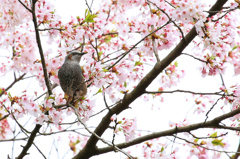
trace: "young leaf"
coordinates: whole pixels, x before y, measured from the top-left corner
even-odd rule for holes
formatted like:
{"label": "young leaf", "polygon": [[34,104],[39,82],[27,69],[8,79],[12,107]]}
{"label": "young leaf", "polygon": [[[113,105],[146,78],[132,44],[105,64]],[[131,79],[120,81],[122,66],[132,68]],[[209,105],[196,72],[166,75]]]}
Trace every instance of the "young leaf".
{"label": "young leaf", "polygon": [[85,11],[85,20],[83,21],[91,23],[95,22],[93,19],[98,16],[94,14],[91,14],[89,10],[87,8]]}
{"label": "young leaf", "polygon": [[218,140],[220,139],[214,139],[212,142],[213,145],[218,146],[222,146],[223,148],[224,144],[223,142],[222,144],[222,141],[223,139]]}
{"label": "young leaf", "polygon": [[209,136],[213,138],[216,137],[217,137],[217,132],[214,133]]}

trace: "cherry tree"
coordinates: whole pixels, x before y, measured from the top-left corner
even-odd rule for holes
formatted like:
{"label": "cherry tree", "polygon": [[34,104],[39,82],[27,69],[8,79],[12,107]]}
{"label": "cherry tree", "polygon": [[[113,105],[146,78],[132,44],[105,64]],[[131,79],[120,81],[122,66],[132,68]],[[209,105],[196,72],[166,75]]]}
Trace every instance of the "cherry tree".
{"label": "cherry tree", "polygon": [[[85,1],[85,6],[78,6],[79,10],[86,11],[78,16],[70,16],[65,22],[58,13],[67,10],[57,10],[55,1],[39,0],[2,0],[0,6],[0,44],[1,48],[0,67],[1,78],[0,93],[0,146],[7,144],[11,145],[2,158],[46,158],[69,158],[80,159],[103,156],[110,152],[129,158],[179,158],[183,156],[187,158],[216,158],[227,157],[238,158],[240,151],[239,137],[240,89],[237,79],[240,73],[240,21],[239,17],[240,0],[217,0],[213,1],[185,0],[125,0]],[[80,99],[77,105],[66,104],[67,98],[59,86],[58,71],[64,61],[65,56],[73,50],[77,50],[88,53],[82,57],[81,64],[88,88],[88,92],[86,96]],[[152,118],[153,114],[162,114],[163,120]],[[24,86],[31,80],[35,82],[28,87]],[[189,73],[189,68],[195,70]],[[191,80],[186,81],[189,76]]]}

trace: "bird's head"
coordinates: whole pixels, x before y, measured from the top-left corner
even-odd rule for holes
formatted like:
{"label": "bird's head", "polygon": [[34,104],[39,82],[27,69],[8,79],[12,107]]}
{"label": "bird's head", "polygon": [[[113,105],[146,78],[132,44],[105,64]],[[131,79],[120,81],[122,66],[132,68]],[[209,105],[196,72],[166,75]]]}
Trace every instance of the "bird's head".
{"label": "bird's head", "polygon": [[81,59],[81,57],[85,54],[87,53],[85,52],[80,52],[76,50],[72,51],[66,56],[65,61],[70,61],[68,60],[73,61],[74,61],[79,63]]}

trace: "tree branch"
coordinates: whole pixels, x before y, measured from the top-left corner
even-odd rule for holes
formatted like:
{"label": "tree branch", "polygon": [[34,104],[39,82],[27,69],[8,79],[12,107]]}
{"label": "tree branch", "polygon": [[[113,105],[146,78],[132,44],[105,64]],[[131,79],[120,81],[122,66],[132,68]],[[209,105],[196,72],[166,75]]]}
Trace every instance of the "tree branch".
{"label": "tree branch", "polygon": [[14,85],[14,84],[23,79],[23,78],[26,74],[25,72],[24,74],[14,80],[6,89],[2,90],[1,94],[0,92],[0,97]]}
{"label": "tree branch", "polygon": [[20,1],[18,2],[22,4],[21,5],[31,13],[32,13],[32,10],[27,7],[21,0],[17,0]]}
{"label": "tree branch", "polygon": [[186,55],[191,57],[204,63],[208,63],[208,62],[198,58],[192,55],[186,53],[182,53],[182,55]]}
{"label": "tree branch", "polygon": [[40,35],[38,29],[37,20],[35,12],[35,5],[37,1],[38,0],[35,0],[31,3],[33,3],[32,6],[32,16],[33,20],[32,20],[34,24],[35,33],[36,35],[36,39],[39,51],[40,57],[41,57],[41,61],[43,69],[44,76],[45,82],[46,85],[48,90],[48,94],[51,95],[52,93],[52,91],[48,75],[48,70],[47,72],[46,64],[43,51],[41,43]]}
{"label": "tree branch", "polygon": [[181,90],[177,89],[179,90],[165,91],[144,91],[144,93],[153,94],[157,94],[172,93],[189,93],[197,95],[217,95],[222,96],[224,95],[220,93],[223,91],[215,92],[196,92],[185,90]]}
{"label": "tree branch", "polygon": [[[47,70],[45,60],[41,43],[40,35],[38,29],[37,20],[35,12],[35,5],[37,2],[37,0],[32,0],[32,12],[31,10],[32,15],[32,19],[34,26],[36,37],[37,44],[38,46],[39,52],[41,59],[45,81],[45,83],[47,87],[48,91],[48,95],[50,95],[52,94],[52,90],[51,88]],[[36,124],[36,125],[33,131],[32,131],[28,141],[27,140],[27,144],[24,146],[22,151],[17,158],[18,159],[22,159],[27,153],[27,152],[32,145],[35,138],[42,125],[38,124]]]}
{"label": "tree branch", "polygon": [[11,114],[8,114],[4,115],[1,119],[0,117],[0,121],[5,119]]}
{"label": "tree branch", "polygon": [[[224,114],[206,122],[204,122],[193,124],[187,126],[179,127],[175,127],[175,128],[159,132],[151,133],[151,134],[140,137],[129,142],[119,143],[121,144],[116,144],[116,146],[122,149],[125,148],[138,144],[142,143],[142,142],[156,138],[167,136],[171,136],[175,134],[184,132],[188,132],[202,128],[216,128],[223,129],[224,127],[218,124],[222,121],[228,118],[240,113],[240,109],[236,109],[236,110],[230,112],[226,114]],[[111,147],[106,147],[104,148],[100,148],[96,150],[96,155],[109,152],[115,150]]]}
{"label": "tree branch", "polygon": [[[155,41],[155,37],[152,36],[152,46],[153,44],[152,48],[153,46],[153,51],[158,62],[160,62],[160,57],[159,59],[158,53],[156,47]],[[154,31],[154,27],[152,24],[151,27],[152,31]]]}
{"label": "tree branch", "polygon": [[148,0],[147,2],[148,2],[152,4],[156,7],[163,13],[167,16],[170,21],[171,19],[171,22],[175,25],[173,26],[177,27],[181,34],[183,39],[184,39],[184,34],[181,28],[176,24],[174,20],[172,20],[170,16],[162,9],[157,6],[156,3],[154,3]]}
{"label": "tree branch", "polygon": [[196,143],[189,141],[186,139],[179,137],[175,135],[173,135],[174,137],[180,140],[182,140],[186,142],[196,146],[199,147],[203,148],[204,149],[218,152],[231,153],[235,153],[237,152],[229,151],[222,151],[211,148],[206,147]]}
{"label": "tree branch", "polygon": [[28,140],[26,145],[24,146],[22,151],[18,157],[16,158],[18,159],[22,159],[26,154],[27,156],[27,152],[30,147],[31,147],[36,136],[36,135],[40,129],[41,127],[41,125],[37,124],[34,129],[31,133],[31,134]]}

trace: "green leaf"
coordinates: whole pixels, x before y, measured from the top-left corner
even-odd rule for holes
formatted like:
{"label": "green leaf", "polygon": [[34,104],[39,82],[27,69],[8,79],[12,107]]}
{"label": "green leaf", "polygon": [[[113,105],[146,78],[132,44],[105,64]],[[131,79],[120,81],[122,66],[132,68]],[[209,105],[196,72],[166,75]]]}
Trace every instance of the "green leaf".
{"label": "green leaf", "polygon": [[144,64],[142,62],[138,61],[136,61],[134,66],[138,66]]}
{"label": "green leaf", "polygon": [[108,72],[110,70],[106,69],[103,69],[103,72]]}
{"label": "green leaf", "polygon": [[199,139],[195,138],[197,139],[194,139],[194,143],[197,143]]}
{"label": "green leaf", "polygon": [[102,92],[102,88],[100,88],[96,94],[101,93]]}
{"label": "green leaf", "polygon": [[164,150],[164,147],[162,147],[160,151],[161,152],[165,151]]}
{"label": "green leaf", "polygon": [[217,132],[214,133],[209,136],[213,138],[216,137],[217,137]]}
{"label": "green leaf", "polygon": [[55,96],[50,96],[46,99],[51,99],[55,100]]}
{"label": "green leaf", "polygon": [[55,10],[49,13],[53,14],[57,11],[54,9]]}
{"label": "green leaf", "polygon": [[11,97],[12,97],[9,91],[8,96]]}
{"label": "green leaf", "polygon": [[98,53],[99,59],[103,53],[101,50],[99,53],[98,51]]}
{"label": "green leaf", "polygon": [[237,45],[233,47],[232,50],[234,50],[240,46],[238,46]]}
{"label": "green leaf", "polygon": [[126,89],[127,85],[126,80],[124,83],[124,86]]}
{"label": "green leaf", "polygon": [[80,143],[80,140],[78,138],[77,141],[74,143],[76,144]]}
{"label": "green leaf", "polygon": [[111,41],[112,37],[109,35],[107,36],[105,36],[104,41],[106,43],[112,42]]}
{"label": "green leaf", "polygon": [[218,140],[220,139],[214,139],[212,142],[213,145],[218,146],[222,146],[223,148],[224,144],[223,142],[222,144],[222,141],[223,139]]}
{"label": "green leaf", "polygon": [[93,19],[97,17],[97,15],[93,14],[92,15],[88,9],[86,9],[85,12],[85,20],[83,21],[91,23],[95,22]]}
{"label": "green leaf", "polygon": [[107,34],[109,35],[105,35],[104,38],[104,42],[107,43],[111,42],[111,39],[117,37],[118,37],[117,31],[113,29],[114,30],[112,30]]}
{"label": "green leaf", "polygon": [[173,64],[177,67],[178,67],[178,63],[177,61]]}
{"label": "green leaf", "polygon": [[217,57],[212,55],[210,58],[212,60],[213,60]]}
{"label": "green leaf", "polygon": [[[118,121],[117,124],[122,124],[122,121]],[[119,129],[120,130],[121,130],[120,126]]]}

